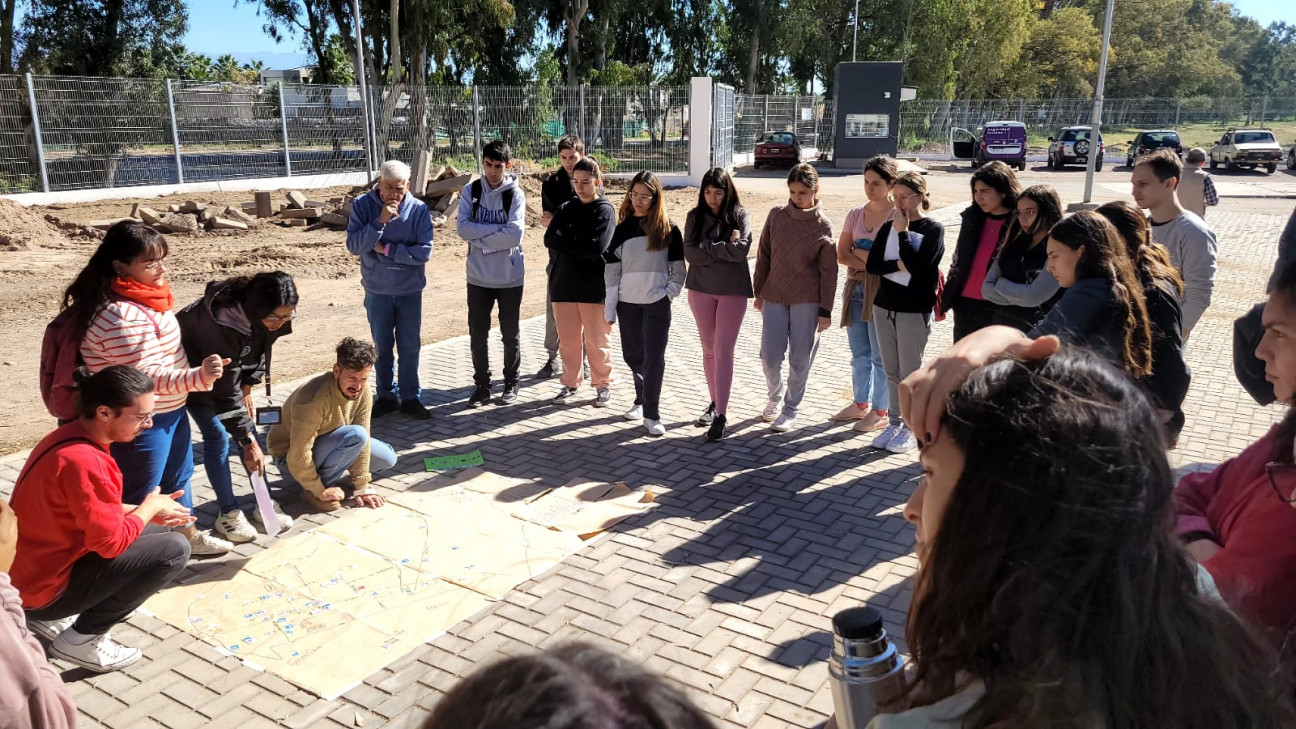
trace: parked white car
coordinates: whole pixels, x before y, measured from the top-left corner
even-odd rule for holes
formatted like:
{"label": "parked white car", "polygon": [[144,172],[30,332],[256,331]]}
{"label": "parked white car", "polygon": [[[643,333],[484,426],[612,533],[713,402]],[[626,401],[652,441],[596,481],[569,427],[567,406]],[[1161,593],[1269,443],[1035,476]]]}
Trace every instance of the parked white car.
{"label": "parked white car", "polygon": [[1230,171],[1240,168],[1254,169],[1263,166],[1270,175],[1275,172],[1279,162],[1283,157],[1283,151],[1271,130],[1259,129],[1228,130],[1209,151],[1209,160],[1211,169],[1217,169],[1221,163]]}

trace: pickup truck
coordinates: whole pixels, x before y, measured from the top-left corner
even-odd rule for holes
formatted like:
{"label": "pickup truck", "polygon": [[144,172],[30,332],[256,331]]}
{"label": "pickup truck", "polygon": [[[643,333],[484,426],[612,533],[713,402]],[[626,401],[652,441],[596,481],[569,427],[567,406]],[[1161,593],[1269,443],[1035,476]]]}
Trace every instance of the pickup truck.
{"label": "pickup truck", "polygon": [[1270,130],[1259,129],[1228,130],[1208,152],[1210,168],[1214,170],[1222,163],[1228,171],[1243,168],[1253,169],[1263,166],[1270,175],[1277,170],[1278,163],[1283,159],[1283,150]]}

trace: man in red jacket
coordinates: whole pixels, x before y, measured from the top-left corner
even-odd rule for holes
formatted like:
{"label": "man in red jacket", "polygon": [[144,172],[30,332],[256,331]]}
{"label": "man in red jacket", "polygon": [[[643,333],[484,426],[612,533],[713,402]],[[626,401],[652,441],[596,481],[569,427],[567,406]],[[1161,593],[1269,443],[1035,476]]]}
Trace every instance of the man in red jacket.
{"label": "man in red jacket", "polygon": [[[1280,644],[1296,630],[1296,500],[1296,468],[1293,450],[1296,439],[1296,410],[1292,410],[1260,440],[1210,473],[1189,474],[1180,481],[1174,494],[1178,517],[1176,530],[1191,555],[1212,574],[1222,596],[1232,608],[1264,630],[1272,640]],[[1263,335],[1255,355],[1265,363],[1265,374],[1278,400],[1291,404],[1296,400],[1296,264],[1279,271],[1262,314]]]}
{"label": "man in red jacket", "polygon": [[118,670],[139,660],[140,650],[115,643],[107,631],[179,574],[191,554],[186,538],[168,528],[192,523],[192,515],[175,501],[180,492],[163,496],[155,487],[139,506],[122,504],[122,474],[108,451],[110,443],[131,441],[150,424],[154,403],[152,378],[128,366],[112,366],[90,376],[84,370],[79,374],[81,417],[51,432],[32,452],[16,484],[10,502],[21,526],[10,580],[19,593],[31,629],[51,639],[50,654],[95,672]]}

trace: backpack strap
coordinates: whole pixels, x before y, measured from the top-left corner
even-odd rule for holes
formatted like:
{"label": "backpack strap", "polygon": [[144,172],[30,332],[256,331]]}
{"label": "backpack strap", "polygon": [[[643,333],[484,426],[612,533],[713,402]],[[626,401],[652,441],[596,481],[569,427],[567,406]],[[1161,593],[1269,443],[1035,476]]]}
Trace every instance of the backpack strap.
{"label": "backpack strap", "polygon": [[37,463],[46,455],[54,451],[63,445],[75,442],[85,442],[93,445],[97,445],[94,441],[83,436],[74,436],[56,442],[48,448],[41,452],[34,458],[29,458],[16,481],[14,487],[15,491],[24,480]]}
{"label": "backpack strap", "polygon": [[[481,178],[479,178],[471,183],[470,188],[472,222],[479,222],[478,212],[480,207],[480,202],[484,192],[483,184]],[[503,191],[502,195],[503,209],[507,218],[511,210],[514,197],[514,188],[510,188]]]}

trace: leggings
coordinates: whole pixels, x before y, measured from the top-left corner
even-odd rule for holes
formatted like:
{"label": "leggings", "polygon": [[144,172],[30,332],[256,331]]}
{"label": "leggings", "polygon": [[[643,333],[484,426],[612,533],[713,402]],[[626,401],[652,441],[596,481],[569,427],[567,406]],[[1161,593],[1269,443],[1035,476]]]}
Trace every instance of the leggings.
{"label": "leggings", "polygon": [[700,334],[703,352],[703,365],[711,401],[715,403],[716,412],[722,415],[726,414],[732,386],[735,347],[748,304],[747,297],[739,295],[717,296],[690,289],[687,297]]}

